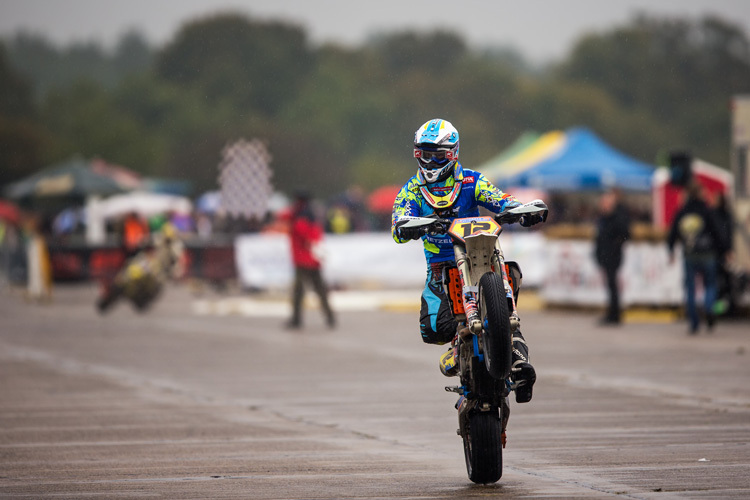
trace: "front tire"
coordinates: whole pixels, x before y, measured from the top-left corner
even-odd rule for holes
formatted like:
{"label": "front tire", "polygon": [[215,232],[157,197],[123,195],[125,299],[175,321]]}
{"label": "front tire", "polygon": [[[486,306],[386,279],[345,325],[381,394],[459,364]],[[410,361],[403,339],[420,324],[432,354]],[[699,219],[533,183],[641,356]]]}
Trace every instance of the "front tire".
{"label": "front tire", "polygon": [[479,484],[495,483],[502,477],[502,423],[496,410],[476,412],[469,416],[469,427],[463,438],[466,465],[469,478],[472,482]]}
{"label": "front tire", "polygon": [[505,380],[510,374],[512,363],[512,334],[510,324],[508,303],[504,285],[501,277],[489,271],[480,278],[479,287],[479,298],[481,319],[484,327],[484,357],[486,368],[493,377],[498,380]]}
{"label": "front tire", "polygon": [[97,310],[101,314],[105,314],[112,306],[123,294],[123,288],[115,284],[112,284],[98,299],[96,303]]}

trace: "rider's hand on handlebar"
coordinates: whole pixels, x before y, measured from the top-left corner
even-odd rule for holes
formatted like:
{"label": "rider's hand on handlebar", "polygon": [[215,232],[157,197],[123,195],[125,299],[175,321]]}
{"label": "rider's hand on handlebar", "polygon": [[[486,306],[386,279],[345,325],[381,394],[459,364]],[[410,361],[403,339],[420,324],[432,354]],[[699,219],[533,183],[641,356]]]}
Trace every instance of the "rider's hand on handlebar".
{"label": "rider's hand on handlebar", "polygon": [[520,225],[524,227],[530,227],[538,223],[546,221],[548,213],[545,209],[543,212],[536,214],[532,214],[526,215],[519,220]]}
{"label": "rider's hand on handlebar", "polygon": [[450,225],[450,221],[442,219],[437,221],[430,226],[429,225],[428,233],[432,235],[437,235],[446,233],[447,230]]}
{"label": "rider's hand on handlebar", "polygon": [[427,229],[426,225],[421,227],[401,227],[397,229],[399,238],[404,239],[415,240],[420,238],[427,233]]}

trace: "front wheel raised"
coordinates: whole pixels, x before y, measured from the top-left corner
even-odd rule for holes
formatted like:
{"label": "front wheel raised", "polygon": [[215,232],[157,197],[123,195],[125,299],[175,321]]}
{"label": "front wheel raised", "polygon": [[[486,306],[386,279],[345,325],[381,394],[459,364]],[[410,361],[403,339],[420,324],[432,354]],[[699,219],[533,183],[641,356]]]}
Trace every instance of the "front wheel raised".
{"label": "front wheel raised", "polygon": [[480,484],[494,483],[499,480],[502,475],[502,423],[495,410],[494,411],[477,412],[469,416],[469,426],[468,431],[463,437],[466,466],[469,478],[472,482]]}
{"label": "front wheel raised", "polygon": [[489,272],[480,277],[479,288],[480,313],[484,329],[484,355],[486,368],[493,377],[498,380],[505,380],[510,374],[512,363],[512,334],[510,324],[508,303],[504,285],[501,277],[494,273]]}

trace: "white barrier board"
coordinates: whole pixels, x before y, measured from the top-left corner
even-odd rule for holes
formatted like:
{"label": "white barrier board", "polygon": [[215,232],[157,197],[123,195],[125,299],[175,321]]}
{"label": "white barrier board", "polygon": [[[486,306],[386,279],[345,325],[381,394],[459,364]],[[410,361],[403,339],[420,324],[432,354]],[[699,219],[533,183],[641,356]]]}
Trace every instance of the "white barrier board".
{"label": "white barrier board", "polygon": [[[324,242],[324,274],[329,283],[347,287],[368,286],[390,288],[421,288],[424,284],[427,269],[422,244],[416,241],[403,244],[396,244],[389,233],[354,233],[342,235],[326,235]],[[266,289],[285,289],[291,282],[293,273],[288,238],[285,234],[244,234],[235,239],[235,256],[240,282],[244,287]],[[501,236],[506,259],[518,261],[524,273],[524,285],[537,287],[541,284],[544,273],[542,268],[544,247],[544,238],[540,233],[531,232],[524,234],[508,233]]]}
{"label": "white barrier board", "polygon": [[[523,287],[540,288],[543,299],[550,304],[604,305],[607,299],[603,275],[593,259],[594,242],[581,240],[546,240],[540,232],[506,232],[501,237],[506,260],[518,261],[523,273]],[[421,288],[424,284],[426,268],[422,245],[418,242],[396,244],[389,233],[355,233],[343,235],[326,235],[324,242],[325,255],[324,274],[330,284],[352,288],[362,287],[383,288]],[[626,243],[623,264],[620,270],[621,298],[622,305],[679,305],[682,301],[682,265],[679,253],[673,264],[669,264],[666,245],[657,243]],[[282,234],[253,234],[238,237],[235,242],[238,275],[243,286],[253,288],[279,290],[288,288],[293,277],[288,237]]]}
{"label": "white barrier board", "polygon": [[[607,294],[604,276],[594,259],[594,245],[592,241],[570,240],[551,240],[545,247],[547,251],[546,270],[541,289],[542,298],[550,304],[601,305],[607,304]],[[655,243],[636,242],[625,244],[623,263],[619,272],[619,279],[622,305],[679,305],[682,301],[682,260],[677,252],[675,262],[670,265],[666,245]]]}

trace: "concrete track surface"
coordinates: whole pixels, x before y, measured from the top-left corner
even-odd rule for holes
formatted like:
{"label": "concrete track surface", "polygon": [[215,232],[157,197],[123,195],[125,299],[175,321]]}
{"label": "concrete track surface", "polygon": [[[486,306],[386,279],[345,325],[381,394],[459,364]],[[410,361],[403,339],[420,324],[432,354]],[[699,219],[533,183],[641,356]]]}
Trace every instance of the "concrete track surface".
{"label": "concrete track surface", "polygon": [[[460,439],[456,434],[455,396],[442,388],[456,382],[439,374],[437,360],[445,347],[424,345],[418,335],[416,309],[384,306],[368,307],[367,293],[348,303],[339,295],[339,328],[327,331],[318,310],[307,310],[305,331],[283,330],[284,303],[257,296],[230,299],[251,303],[247,314],[217,313],[226,297],[210,294],[197,299],[185,287],[171,287],[151,311],[140,315],[123,302],[104,318],[94,311],[95,286],[59,286],[51,305],[28,304],[17,292],[0,295],[0,498],[338,499],[593,498],[659,499],[678,498],[750,498],[750,322],[720,323],[713,333],[689,337],[684,324],[642,320],[614,328],[599,328],[591,314],[525,309],[523,294],[520,301],[523,328],[539,378],[531,404],[512,404],[503,478],[495,485],[474,485],[467,480]],[[419,292],[393,294],[417,306]]]}

